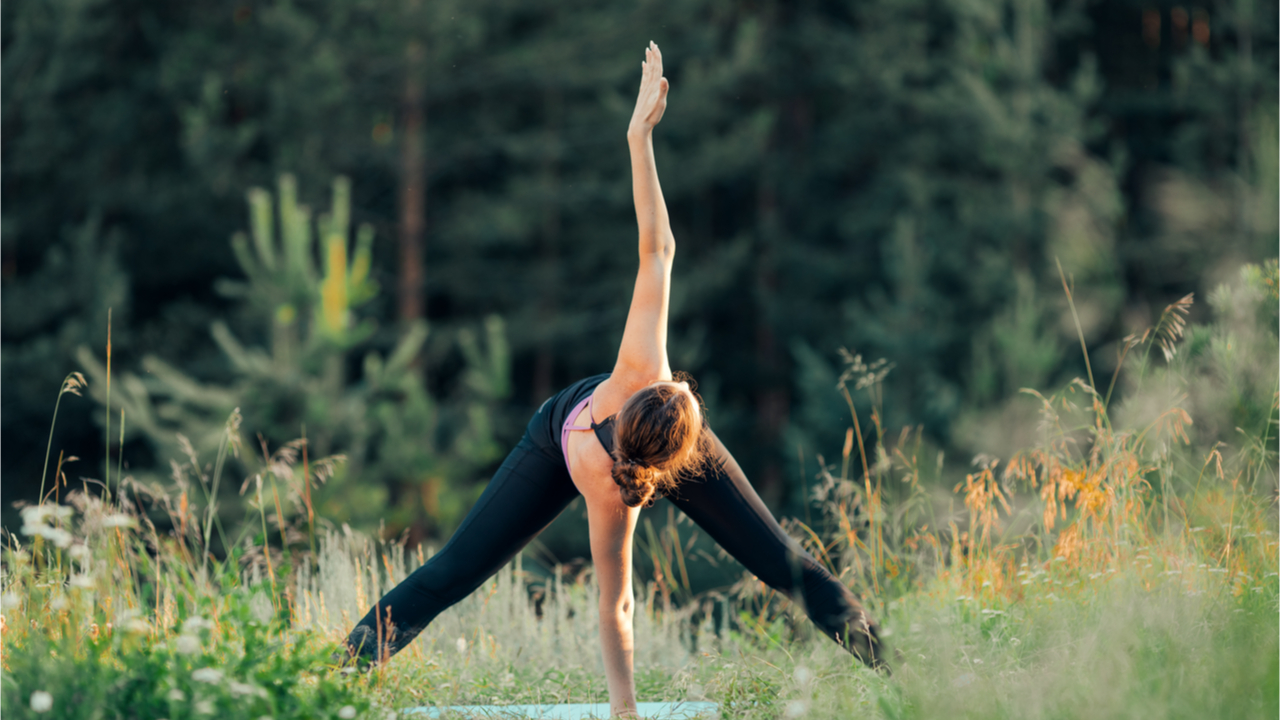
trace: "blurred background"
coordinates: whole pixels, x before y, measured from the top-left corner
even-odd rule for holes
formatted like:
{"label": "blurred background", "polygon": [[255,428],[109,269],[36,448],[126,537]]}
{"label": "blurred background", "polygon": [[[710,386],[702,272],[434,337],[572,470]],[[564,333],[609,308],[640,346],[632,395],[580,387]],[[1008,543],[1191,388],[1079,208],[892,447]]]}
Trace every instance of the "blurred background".
{"label": "blurred background", "polygon": [[[612,368],[637,266],[626,135],[646,42],[660,43],[672,91],[654,146],[679,250],[669,327],[672,366],[693,374],[714,426],[775,513],[803,517],[821,465],[839,461],[852,415],[836,385],[856,354],[879,390],[854,394],[864,436],[916,427],[947,491],[979,452],[1002,457],[1031,441],[1037,404],[1018,390],[1059,388],[1086,369],[1058,265],[1071,284],[1093,374],[1110,378],[1123,337],[1153,325],[1167,305],[1194,291],[1196,298],[1277,252],[1277,7],[1274,2],[1085,0],[587,3],[579,0],[321,0],[170,3],[151,0],[53,0],[2,4],[2,250],[3,524],[17,522],[12,502],[50,491],[60,466],[72,490],[109,475],[159,483],[223,473],[224,502],[234,506],[241,480],[289,443],[305,437],[309,463],[341,453],[313,502],[326,521],[416,541],[447,539],[542,400],[572,381]],[[534,549],[551,563],[586,553],[580,507],[565,514]],[[85,373],[87,390],[58,395],[69,372]],[[1208,321],[1211,309],[1197,301],[1190,321]]]}

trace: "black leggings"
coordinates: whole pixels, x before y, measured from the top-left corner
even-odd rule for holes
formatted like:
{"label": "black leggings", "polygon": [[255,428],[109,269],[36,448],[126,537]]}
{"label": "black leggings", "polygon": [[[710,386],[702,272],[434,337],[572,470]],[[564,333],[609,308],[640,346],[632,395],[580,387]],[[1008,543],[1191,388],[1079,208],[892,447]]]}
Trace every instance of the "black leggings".
{"label": "black leggings", "polygon": [[[379,600],[348,636],[348,653],[370,661],[385,659],[410,643],[439,613],[473,592],[555,519],[579,493],[571,479],[559,447],[542,446],[527,432],[494,476],[446,546]],[[874,625],[851,592],[783,531],[718,438],[713,438],[716,457],[699,476],[683,480],[669,499],[747,569],[772,588],[799,599],[811,619],[827,635],[871,665],[880,665],[880,650]],[[377,653],[379,616],[382,620],[383,653]],[[385,625],[389,610],[392,627]]]}

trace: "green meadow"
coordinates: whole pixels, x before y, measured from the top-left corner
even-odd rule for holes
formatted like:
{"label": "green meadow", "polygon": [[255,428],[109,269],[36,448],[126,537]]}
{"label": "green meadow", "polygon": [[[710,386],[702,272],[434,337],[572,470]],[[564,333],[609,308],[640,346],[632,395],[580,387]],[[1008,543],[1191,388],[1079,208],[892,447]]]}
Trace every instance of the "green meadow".
{"label": "green meadow", "polygon": [[[784,526],[858,593],[882,625],[893,671],[876,674],[815,633],[800,607],[746,575],[726,587],[693,592],[685,570],[696,527],[678,517],[654,518],[637,540],[645,574],[638,576],[636,683],[640,701],[713,700],[724,718],[1275,718],[1279,710],[1276,441],[1275,262],[1249,268],[1213,293],[1214,323],[1186,325],[1189,300],[1169,306],[1154,326],[1127,339],[1112,378],[1080,378],[1052,395],[1024,392],[1036,440],[1008,457],[978,456],[957,483],[941,483],[942,458],[927,453],[916,432],[880,429],[878,369],[850,356],[836,394],[870,399],[871,415],[851,412],[842,458],[822,468],[811,489],[809,520],[788,519]],[[241,452],[239,416],[232,416],[216,452],[205,458],[183,439],[168,482],[67,480],[63,457],[52,454],[43,502],[22,507],[22,531],[6,536],[3,560],[3,708],[10,718],[393,718],[409,707],[487,704],[606,702],[590,566],[543,567],[523,555],[471,596],[436,620],[409,648],[372,673],[338,669],[332,658],[338,642],[378,596],[431,556],[432,550],[372,537],[328,521],[311,507],[311,492],[340,459],[311,457],[303,440],[278,448],[242,486],[247,516],[221,517],[215,504],[229,456]],[[1196,441],[1203,424],[1243,417],[1256,422],[1236,428],[1234,443]],[[85,391],[83,377],[73,373],[56,396]]]}

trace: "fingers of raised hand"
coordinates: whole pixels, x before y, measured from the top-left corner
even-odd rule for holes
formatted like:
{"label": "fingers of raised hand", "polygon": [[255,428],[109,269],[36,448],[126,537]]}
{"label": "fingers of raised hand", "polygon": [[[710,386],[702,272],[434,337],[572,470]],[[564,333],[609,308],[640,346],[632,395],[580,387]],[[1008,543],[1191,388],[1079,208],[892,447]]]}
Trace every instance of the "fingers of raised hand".
{"label": "fingers of raised hand", "polygon": [[649,46],[645,48],[645,60],[642,64],[642,82],[649,81],[662,77],[662,60],[660,51],[655,44],[651,42]]}
{"label": "fingers of raised hand", "polygon": [[656,44],[651,41],[648,48],[646,48],[646,56],[649,61],[650,68],[655,77],[661,77],[663,73],[662,58],[660,50]]}

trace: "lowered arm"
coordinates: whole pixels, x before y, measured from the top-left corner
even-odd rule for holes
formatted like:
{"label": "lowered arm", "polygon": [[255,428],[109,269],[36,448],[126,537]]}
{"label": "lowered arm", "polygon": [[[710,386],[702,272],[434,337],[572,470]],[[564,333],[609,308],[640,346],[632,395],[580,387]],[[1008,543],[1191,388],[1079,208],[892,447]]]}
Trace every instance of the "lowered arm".
{"label": "lowered arm", "polygon": [[600,590],[599,605],[600,638],[610,700],[611,714],[616,717],[634,717],[636,712],[635,689],[633,671],[634,636],[633,629],[634,599],[631,578],[632,536],[640,508],[629,508],[621,503],[615,487],[611,493],[607,487],[598,497],[586,497],[592,558]]}

